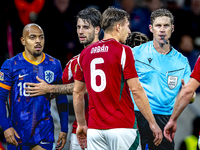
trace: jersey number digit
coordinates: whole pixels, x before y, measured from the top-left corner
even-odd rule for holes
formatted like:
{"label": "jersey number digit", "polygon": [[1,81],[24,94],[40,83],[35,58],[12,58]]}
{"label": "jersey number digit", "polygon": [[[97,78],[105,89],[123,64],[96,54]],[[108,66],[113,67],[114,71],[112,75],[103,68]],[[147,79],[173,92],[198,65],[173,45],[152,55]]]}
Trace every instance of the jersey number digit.
{"label": "jersey number digit", "polygon": [[[19,88],[20,92],[19,91],[21,97],[22,96],[30,96],[30,93],[27,94],[25,89],[24,88],[26,87],[26,83],[23,83],[23,88],[22,87],[22,83],[21,81],[18,85],[20,89]],[[22,90],[22,88],[23,89],[23,93]]]}
{"label": "jersey number digit", "polygon": [[[101,92],[105,89],[106,85],[106,77],[104,71],[100,69],[96,69],[96,64],[100,64],[104,63],[104,62],[103,58],[96,58],[92,60],[90,64],[91,80],[91,85],[92,89],[96,92]],[[99,76],[100,76],[101,82],[101,84],[99,85],[96,84],[96,77]]]}

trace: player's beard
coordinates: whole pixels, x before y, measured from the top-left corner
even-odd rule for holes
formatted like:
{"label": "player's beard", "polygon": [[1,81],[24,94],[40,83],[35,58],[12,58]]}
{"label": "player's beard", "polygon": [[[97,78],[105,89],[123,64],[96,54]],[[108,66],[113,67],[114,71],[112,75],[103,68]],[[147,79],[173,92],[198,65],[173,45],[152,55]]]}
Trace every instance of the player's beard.
{"label": "player's beard", "polygon": [[34,52],[33,55],[34,57],[38,57],[42,55],[42,52]]}
{"label": "player's beard", "polygon": [[94,34],[95,30],[93,33],[89,34],[88,38],[85,39],[87,40],[80,42],[80,43],[84,45],[86,48],[88,46],[94,41],[95,37],[95,32]]}
{"label": "player's beard", "polygon": [[42,55],[43,49],[39,51],[33,51],[35,50],[30,51],[32,50],[26,48],[25,50],[31,55],[35,57],[38,57]]}

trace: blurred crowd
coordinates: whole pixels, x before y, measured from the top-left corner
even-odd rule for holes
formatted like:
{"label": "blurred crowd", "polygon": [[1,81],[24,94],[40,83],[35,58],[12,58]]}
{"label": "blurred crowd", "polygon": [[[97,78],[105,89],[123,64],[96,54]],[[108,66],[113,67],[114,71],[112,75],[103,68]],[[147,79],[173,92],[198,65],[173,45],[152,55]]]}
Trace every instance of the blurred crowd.
{"label": "blurred crowd", "polygon": [[75,16],[79,11],[87,7],[94,7],[102,12],[109,6],[114,6],[125,10],[131,15],[131,31],[138,31],[146,34],[152,41],[152,35],[149,30],[150,18],[151,11],[161,8],[166,8],[172,12],[175,18],[175,29],[170,40],[172,46],[180,51],[185,56],[188,58],[192,70],[198,56],[199,56],[200,50],[200,0],[108,0],[104,3],[100,1],[88,0],[83,1],[81,0],[8,0],[6,1],[2,1],[0,6],[1,22],[1,28],[0,34],[2,38],[1,43],[2,48],[0,57],[0,66],[7,59],[23,51],[23,47],[20,42],[21,32],[25,25],[32,22],[39,24],[43,28],[45,35],[45,46],[44,51],[61,61],[62,67],[64,68],[67,62],[74,56],[80,53],[83,48],[80,44],[77,38]]}
{"label": "blurred crowd", "polygon": [[[22,31],[24,26],[29,23],[36,23],[41,26],[45,34],[45,45],[44,52],[60,60],[63,68],[64,69],[67,62],[74,56],[80,53],[83,47],[78,40],[78,37],[76,31],[76,26],[75,17],[79,11],[87,7],[94,7],[102,12],[109,6],[112,6],[126,10],[130,14],[131,20],[131,31],[137,31],[146,34],[151,41],[153,39],[152,34],[149,30],[150,18],[151,12],[160,8],[166,8],[171,11],[174,16],[175,22],[174,21],[175,29],[170,40],[171,45],[185,56],[187,57],[192,70],[197,59],[200,53],[200,0],[106,0],[106,2],[99,0],[34,0],[5,0],[0,2],[1,3],[0,7],[1,27],[0,34],[1,38],[0,42],[1,46],[0,67],[6,59],[10,58],[24,50],[24,48],[20,41],[20,37],[22,36]],[[3,149],[0,144],[0,149]],[[1,142],[3,138],[0,137]],[[196,91],[199,92],[200,88]]]}

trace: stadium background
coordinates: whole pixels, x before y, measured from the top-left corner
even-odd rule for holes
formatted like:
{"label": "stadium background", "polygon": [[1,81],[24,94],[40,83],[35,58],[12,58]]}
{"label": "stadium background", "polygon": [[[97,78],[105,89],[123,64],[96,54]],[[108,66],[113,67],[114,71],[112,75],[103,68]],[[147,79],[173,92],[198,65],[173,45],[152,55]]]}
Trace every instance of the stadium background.
{"label": "stadium background", "polygon": [[[45,45],[44,52],[47,53],[60,60],[63,67],[63,70],[68,61],[74,56],[80,53],[83,47],[79,43],[76,32],[76,26],[75,17],[77,12],[87,7],[94,7],[98,9],[102,12],[109,6],[113,6],[124,9],[131,14],[131,31],[138,31],[146,34],[152,40],[152,35],[148,29],[150,13],[154,10],[160,8],[166,8],[170,10],[175,17],[175,30],[171,38],[171,45],[187,56],[192,69],[200,50],[200,32],[198,28],[200,25],[200,0],[107,0],[106,3],[104,1],[90,0],[19,0],[8,0],[0,2],[1,29],[0,32],[1,38],[0,43],[1,47],[0,66],[7,59],[23,51],[23,47],[20,42],[20,39],[24,25],[33,22],[38,24],[43,28],[45,35]],[[175,137],[176,150],[178,150],[181,141],[188,135],[192,134],[192,122],[195,117],[200,116],[200,94],[198,88],[197,97],[194,103],[187,106],[181,115],[178,120],[178,128]],[[190,51],[185,53],[180,47],[181,39],[184,35],[189,35],[193,41],[193,46]],[[55,137],[56,140],[60,129],[58,117],[55,104],[55,99],[52,102],[52,114],[54,118],[55,128]],[[72,103],[72,96],[68,96],[70,105],[69,130],[74,120],[74,115]],[[64,149],[67,149],[68,145],[67,143]],[[70,136],[69,132],[68,136]]]}

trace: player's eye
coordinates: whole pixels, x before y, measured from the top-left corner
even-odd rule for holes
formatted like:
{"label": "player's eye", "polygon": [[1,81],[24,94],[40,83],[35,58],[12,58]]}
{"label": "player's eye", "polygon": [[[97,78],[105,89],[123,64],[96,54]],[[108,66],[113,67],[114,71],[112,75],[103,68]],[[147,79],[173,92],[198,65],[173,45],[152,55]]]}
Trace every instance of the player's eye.
{"label": "player's eye", "polygon": [[35,37],[34,36],[30,36],[30,39],[34,39]]}

